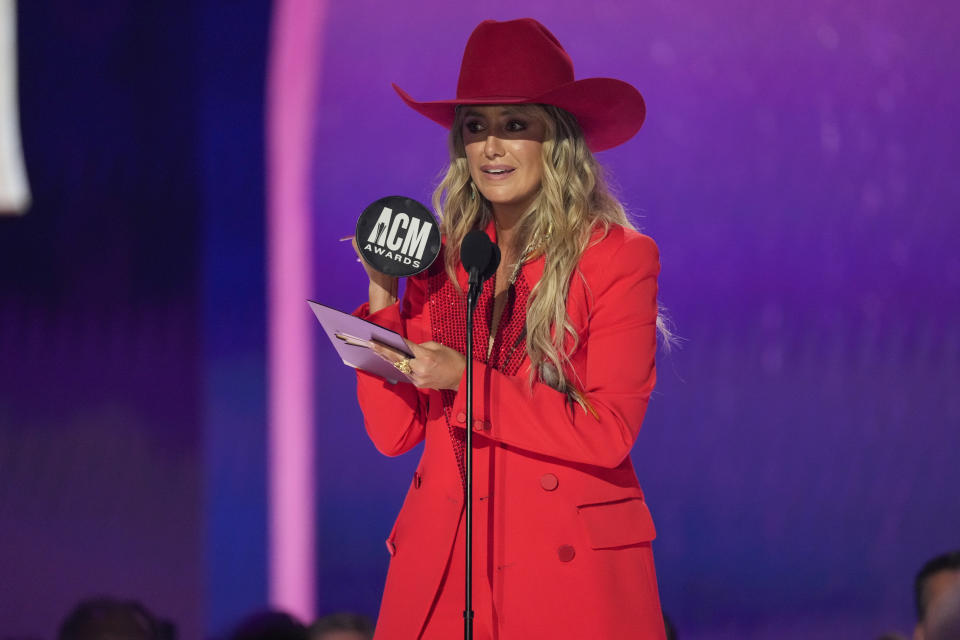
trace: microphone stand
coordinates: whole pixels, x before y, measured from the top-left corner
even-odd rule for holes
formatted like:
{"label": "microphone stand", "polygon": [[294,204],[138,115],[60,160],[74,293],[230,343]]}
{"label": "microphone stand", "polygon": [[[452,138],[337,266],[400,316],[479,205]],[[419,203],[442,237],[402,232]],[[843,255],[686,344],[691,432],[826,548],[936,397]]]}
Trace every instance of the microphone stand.
{"label": "microphone stand", "polygon": [[472,500],[473,488],[472,468],[473,446],[472,436],[473,412],[473,317],[481,285],[479,270],[471,270],[467,299],[466,336],[466,423],[465,446],[465,568],[466,582],[465,586],[464,635],[465,640],[472,640],[474,612],[472,608],[472,588],[473,504]]}
{"label": "microphone stand", "polygon": [[467,296],[466,335],[466,398],[465,471],[465,579],[464,640],[472,640],[473,632],[474,612],[472,606],[472,585],[473,565],[472,560],[473,538],[473,340],[473,316],[483,281],[495,273],[500,261],[500,252],[498,246],[490,240],[483,231],[475,229],[466,234],[461,244],[461,262],[469,275],[469,286]]}

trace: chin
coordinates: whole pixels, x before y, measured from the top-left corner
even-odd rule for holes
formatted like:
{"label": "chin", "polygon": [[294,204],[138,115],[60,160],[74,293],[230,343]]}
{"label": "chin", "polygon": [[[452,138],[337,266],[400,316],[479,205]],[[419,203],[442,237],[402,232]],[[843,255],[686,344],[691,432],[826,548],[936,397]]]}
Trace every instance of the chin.
{"label": "chin", "polygon": [[525,194],[521,195],[492,192],[485,193],[480,191],[484,198],[492,204],[504,206],[517,206],[532,203],[536,194]]}

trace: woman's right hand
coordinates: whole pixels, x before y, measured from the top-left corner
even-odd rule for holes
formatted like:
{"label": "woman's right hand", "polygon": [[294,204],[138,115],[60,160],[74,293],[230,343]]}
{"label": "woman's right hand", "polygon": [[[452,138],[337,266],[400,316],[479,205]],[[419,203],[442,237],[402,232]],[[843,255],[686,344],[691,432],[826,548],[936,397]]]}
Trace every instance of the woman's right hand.
{"label": "woman's right hand", "polygon": [[395,303],[398,298],[398,278],[384,274],[376,270],[367,263],[360,254],[355,237],[350,241],[369,278],[368,296],[370,313],[374,313]]}

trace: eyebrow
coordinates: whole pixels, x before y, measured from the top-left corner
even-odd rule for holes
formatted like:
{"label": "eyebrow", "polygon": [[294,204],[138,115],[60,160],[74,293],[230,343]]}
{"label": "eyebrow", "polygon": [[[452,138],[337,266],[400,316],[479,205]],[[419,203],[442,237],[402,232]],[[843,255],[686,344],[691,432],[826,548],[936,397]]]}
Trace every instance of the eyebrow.
{"label": "eyebrow", "polygon": [[[521,110],[513,107],[505,107],[496,115],[500,116],[509,115],[513,115],[522,114]],[[471,109],[465,113],[464,117],[478,117],[482,118],[485,117],[482,113]]]}

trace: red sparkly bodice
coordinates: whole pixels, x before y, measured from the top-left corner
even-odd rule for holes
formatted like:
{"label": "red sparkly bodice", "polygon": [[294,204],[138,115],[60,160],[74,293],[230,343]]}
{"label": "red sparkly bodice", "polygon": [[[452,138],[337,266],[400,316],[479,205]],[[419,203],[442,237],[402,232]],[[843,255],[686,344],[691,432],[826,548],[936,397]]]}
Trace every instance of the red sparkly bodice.
{"label": "red sparkly bodice", "polygon": [[[485,363],[507,375],[515,375],[526,356],[526,312],[529,289],[522,271],[508,291],[508,298],[504,306],[493,343],[488,352],[490,341],[490,329],[494,307],[495,277],[487,280],[478,299],[474,317],[473,360]],[[464,354],[466,353],[466,295],[451,282],[444,270],[440,269],[427,279],[427,289],[433,340]],[[462,482],[465,478],[465,431],[451,420],[451,411],[456,393],[450,390],[442,390],[441,395],[444,411]]]}

